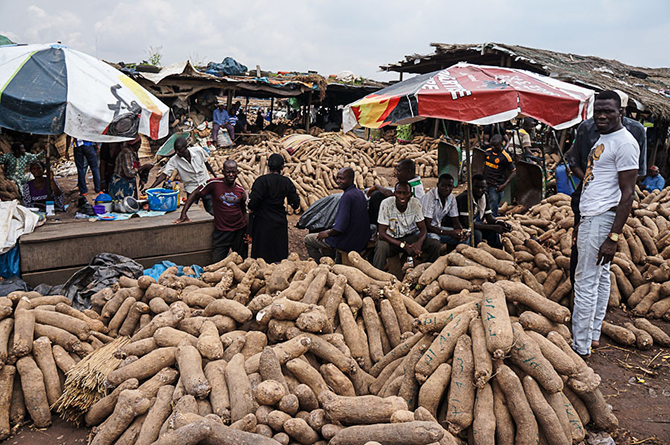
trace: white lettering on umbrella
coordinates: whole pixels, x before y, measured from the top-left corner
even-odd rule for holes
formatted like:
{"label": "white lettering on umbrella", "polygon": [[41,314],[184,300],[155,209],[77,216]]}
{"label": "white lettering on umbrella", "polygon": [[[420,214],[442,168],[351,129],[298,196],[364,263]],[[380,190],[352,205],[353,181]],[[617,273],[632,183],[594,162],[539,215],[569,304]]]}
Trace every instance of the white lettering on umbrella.
{"label": "white lettering on umbrella", "polygon": [[495,77],[499,81],[515,87],[523,88],[529,91],[545,94],[550,96],[561,97],[562,95],[560,92],[546,88],[542,84],[530,81],[522,78],[516,75],[499,75]]}
{"label": "white lettering on umbrella", "polygon": [[472,92],[463,87],[457,79],[450,75],[448,71],[442,71],[428,80],[427,80],[421,89],[434,90],[444,89],[452,95],[452,100],[456,100],[460,97],[470,96]]}

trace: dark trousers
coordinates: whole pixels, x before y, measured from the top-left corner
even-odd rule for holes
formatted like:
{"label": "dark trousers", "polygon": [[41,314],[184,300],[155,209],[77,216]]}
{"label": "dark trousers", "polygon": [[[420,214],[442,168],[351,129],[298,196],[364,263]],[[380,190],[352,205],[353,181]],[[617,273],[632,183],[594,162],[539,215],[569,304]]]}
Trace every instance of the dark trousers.
{"label": "dark trousers", "polygon": [[214,229],[212,236],[212,259],[213,263],[220,261],[226,257],[231,249],[238,253],[242,258],[246,259],[248,255],[248,246],[244,241],[244,236],[248,229],[245,227],[235,231],[221,231]]}
{"label": "dark trousers", "polygon": [[85,163],[86,162],[90,168],[92,173],[94,184],[95,193],[101,192],[100,180],[100,176],[97,156],[95,146],[80,146],[74,148],[74,159],[78,174],[78,182],[77,182],[79,193],[84,194],[88,192],[86,181],[86,177],[87,169]]}
{"label": "dark trousers", "polygon": [[[380,239],[378,239],[375,246],[373,261],[373,265],[377,268],[382,270],[385,268],[388,258],[405,252],[398,246],[392,245]],[[440,241],[427,236],[422,245],[421,250],[422,250],[421,259],[427,262],[433,262],[438,258],[441,246]],[[418,234],[412,234],[398,239],[399,241],[403,241],[408,244],[412,244],[418,240],[419,236]]]}

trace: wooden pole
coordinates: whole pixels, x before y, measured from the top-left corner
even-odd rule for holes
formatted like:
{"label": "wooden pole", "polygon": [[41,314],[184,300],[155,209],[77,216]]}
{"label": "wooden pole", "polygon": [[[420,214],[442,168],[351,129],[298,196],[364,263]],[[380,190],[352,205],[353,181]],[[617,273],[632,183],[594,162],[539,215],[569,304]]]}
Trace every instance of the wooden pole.
{"label": "wooden pole", "polygon": [[465,122],[465,142],[466,156],[467,178],[468,215],[470,231],[470,246],[475,247],[474,211],[472,188],[471,154],[470,145],[470,132],[469,125]]}
{"label": "wooden pole", "polygon": [[269,124],[272,124],[273,118],[274,101],[274,97],[271,98],[270,115]]}
{"label": "wooden pole", "polygon": [[306,119],[305,125],[306,131],[309,131],[310,127],[312,99],[312,90],[308,91],[307,99],[307,103],[305,117],[305,121]]}

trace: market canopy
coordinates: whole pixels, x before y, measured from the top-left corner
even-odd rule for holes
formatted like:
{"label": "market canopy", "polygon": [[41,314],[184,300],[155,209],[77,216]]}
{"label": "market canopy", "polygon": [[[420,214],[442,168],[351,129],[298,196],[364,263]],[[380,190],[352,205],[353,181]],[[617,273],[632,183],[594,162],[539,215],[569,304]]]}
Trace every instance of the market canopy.
{"label": "market canopy", "polygon": [[508,121],[521,115],[531,117],[556,129],[568,128],[592,116],[594,91],[524,70],[459,63],[449,68],[417,76],[371,94],[347,106],[343,112],[344,131],[348,132],[358,125],[371,128],[410,123],[426,118],[437,118],[482,125]]}
{"label": "market canopy", "polygon": [[59,44],[0,46],[0,127],[33,134],[58,134],[65,133],[73,137],[96,142],[117,142],[127,140],[141,133],[153,139],[160,139],[168,134],[169,111],[168,107],[126,75],[98,59]]}

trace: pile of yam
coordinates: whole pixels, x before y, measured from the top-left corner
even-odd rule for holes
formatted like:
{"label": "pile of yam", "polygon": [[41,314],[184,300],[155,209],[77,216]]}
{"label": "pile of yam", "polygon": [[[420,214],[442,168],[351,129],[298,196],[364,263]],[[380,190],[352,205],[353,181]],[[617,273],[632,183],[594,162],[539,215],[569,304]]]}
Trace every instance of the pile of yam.
{"label": "pile of yam", "polygon": [[[670,229],[670,188],[651,193],[636,190],[632,212],[619,239],[616,253],[610,267],[611,285],[609,307],[624,307],[631,316],[670,321]],[[513,230],[502,237],[504,251],[511,255],[521,270],[522,281],[541,295],[565,306],[570,306],[573,290],[569,275],[574,221],[569,195],[559,194],[545,199],[525,213],[515,213],[521,209],[505,206],[508,214],[507,222],[512,225]],[[613,329],[605,328],[603,333],[620,344],[648,349],[652,346],[654,341],[661,346],[667,346],[666,338],[641,333],[632,323],[628,326],[617,326]]]}
{"label": "pile of yam", "polygon": [[[583,440],[587,423],[599,429],[613,430],[618,423],[599,390],[600,377],[570,349],[569,309],[548,300],[518,280],[518,268],[506,252],[460,246],[456,252],[409,270],[403,282],[375,268],[355,253],[348,256],[348,265],[300,260],[294,255],[276,265],[232,255],[206,268],[200,279],[177,275],[177,268],[168,268],[157,281],[149,277],[119,279],[118,288],[107,288],[92,297],[86,342],[92,349],[124,338],[127,342],[114,353],[115,365],[105,378],[106,393],[82,415],[95,444],[234,444],[364,444],[370,442],[393,444],[573,443]],[[30,382],[46,380],[46,374],[36,365]],[[50,310],[29,306],[22,315]],[[5,398],[11,399],[12,382],[6,384]]]}
{"label": "pile of yam", "polygon": [[258,176],[268,173],[267,160],[272,153],[281,153],[286,162],[283,174],[292,179],[301,198],[300,211],[304,211],[317,200],[331,194],[337,187],[335,180],[338,169],[350,166],[356,173],[355,181],[358,188],[363,189],[379,184],[383,186],[389,186],[388,180],[374,171],[376,167],[393,167],[402,159],[413,159],[416,164],[416,173],[423,178],[437,176],[437,152],[435,148],[440,141],[426,136],[418,136],[409,144],[392,144],[384,141],[374,142],[339,133],[320,133],[318,139],[305,142],[290,154],[279,138],[269,138],[254,145],[241,145],[232,151],[214,152],[208,160],[218,175],[222,172],[223,164],[227,159],[234,159],[238,164],[239,173],[238,182],[249,191],[254,181]]}

